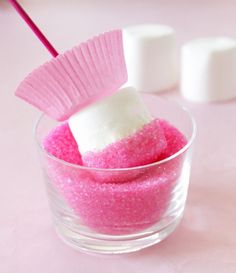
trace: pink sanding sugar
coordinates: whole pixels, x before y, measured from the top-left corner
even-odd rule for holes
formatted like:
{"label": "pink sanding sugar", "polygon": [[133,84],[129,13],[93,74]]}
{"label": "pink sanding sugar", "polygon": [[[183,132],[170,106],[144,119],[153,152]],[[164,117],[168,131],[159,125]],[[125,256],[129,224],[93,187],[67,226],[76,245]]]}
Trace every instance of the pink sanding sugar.
{"label": "pink sanding sugar", "polygon": [[[130,176],[130,171],[118,172],[114,171],[115,183],[113,180],[104,182],[102,178],[107,175],[107,171],[91,171],[64,165],[49,158],[46,163],[46,168],[48,175],[60,194],[84,225],[98,232],[109,234],[127,234],[143,230],[157,223],[165,213],[168,208],[180,174],[184,157],[184,154],[162,165],[156,165],[147,168],[144,172],[140,173],[140,170],[133,170]],[[81,164],[81,158],[77,150],[77,146],[67,124],[66,123],[54,129],[45,139],[43,144],[46,151],[59,158],[74,164]],[[185,136],[181,132],[164,120],[160,120],[160,126],[162,127],[166,140],[166,146],[160,154],[158,160],[163,159],[175,153],[187,143]],[[117,179],[119,173],[121,178],[120,183]],[[124,177],[132,178],[124,182]],[[111,174],[109,171],[109,176],[111,179]]]}
{"label": "pink sanding sugar", "polygon": [[67,123],[63,123],[63,124],[53,129],[47,136],[44,140],[43,145],[46,151],[57,158],[73,164],[76,164],[81,165],[82,163],[81,156],[78,150],[78,147],[76,142],[73,136]]}

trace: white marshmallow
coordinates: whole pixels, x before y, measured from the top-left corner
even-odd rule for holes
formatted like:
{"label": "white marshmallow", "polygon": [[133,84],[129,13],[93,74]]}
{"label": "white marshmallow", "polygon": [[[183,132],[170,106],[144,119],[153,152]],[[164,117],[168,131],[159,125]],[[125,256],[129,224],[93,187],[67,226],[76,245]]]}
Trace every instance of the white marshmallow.
{"label": "white marshmallow", "polygon": [[72,133],[78,145],[81,155],[89,151],[97,151],[101,150],[110,144],[130,135],[152,120],[151,115],[142,101],[137,91],[131,87],[127,87],[118,91],[112,95],[85,108],[69,118],[69,125]]}
{"label": "white marshmallow", "polygon": [[169,89],[175,86],[178,80],[177,63],[177,54],[175,36],[174,30],[169,26],[153,24],[146,24],[144,25],[131,26],[123,29],[123,34],[125,58],[128,72],[128,85],[133,86],[139,91],[156,92]]}
{"label": "white marshmallow", "polygon": [[181,74],[181,91],[183,96],[188,99],[193,101],[206,102],[230,99],[236,96],[236,40],[231,38],[221,37],[216,38],[204,38],[193,40],[182,47]]}

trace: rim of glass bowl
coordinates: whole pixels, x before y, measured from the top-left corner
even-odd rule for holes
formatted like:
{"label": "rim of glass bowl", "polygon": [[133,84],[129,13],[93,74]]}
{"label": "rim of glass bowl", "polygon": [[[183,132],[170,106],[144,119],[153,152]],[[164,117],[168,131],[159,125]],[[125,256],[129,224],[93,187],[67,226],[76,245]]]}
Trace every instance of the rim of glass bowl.
{"label": "rim of glass bowl", "polygon": [[[181,108],[188,116],[190,119],[192,126],[192,133],[190,138],[185,146],[177,152],[170,156],[162,160],[148,164],[140,166],[124,168],[96,168],[84,166],[79,165],[71,163],[68,162],[58,158],[47,152],[43,147],[40,141],[37,136],[37,130],[40,124],[41,120],[45,117],[47,117],[44,113],[39,116],[33,129],[33,134],[36,141],[37,145],[42,152],[48,157],[64,165],[66,165],[70,167],[79,169],[84,170],[104,172],[119,172],[126,171],[124,172],[149,168],[151,167],[160,165],[169,161],[177,157],[189,149],[189,148],[192,144],[195,138],[197,130],[195,119],[188,109],[184,106],[176,102],[174,103]],[[169,99],[164,98],[164,100],[169,101],[174,101]]]}

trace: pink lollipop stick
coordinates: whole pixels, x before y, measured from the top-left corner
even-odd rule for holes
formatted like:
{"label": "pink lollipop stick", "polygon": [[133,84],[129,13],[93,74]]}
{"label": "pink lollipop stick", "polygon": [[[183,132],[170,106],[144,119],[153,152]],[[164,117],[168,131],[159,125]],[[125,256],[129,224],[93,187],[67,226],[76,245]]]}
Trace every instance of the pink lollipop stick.
{"label": "pink lollipop stick", "polygon": [[58,53],[52,45],[40,30],[32,20],[29,16],[20,5],[16,0],[8,0],[8,1],[15,9],[28,25],[36,35],[39,39],[44,45],[54,58],[55,57],[59,54]]}

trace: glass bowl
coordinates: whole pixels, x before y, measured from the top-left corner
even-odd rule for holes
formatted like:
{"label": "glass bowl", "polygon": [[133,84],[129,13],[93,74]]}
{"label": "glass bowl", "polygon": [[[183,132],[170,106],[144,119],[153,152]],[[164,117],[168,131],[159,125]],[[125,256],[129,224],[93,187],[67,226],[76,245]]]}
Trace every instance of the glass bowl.
{"label": "glass bowl", "polygon": [[170,100],[164,99],[154,95],[142,94],[143,99],[154,117],[166,120],[183,133],[187,140],[187,144],[179,151],[166,159],[148,165],[130,168],[116,169],[104,169],[92,168],[71,164],[52,156],[43,149],[42,142],[46,135],[59,124],[55,121],[43,115],[39,119],[35,127],[35,135],[47,189],[51,209],[57,233],[63,241],[76,249],[89,252],[112,254],[118,254],[136,251],[160,242],[174,231],[182,218],[187,196],[190,174],[192,147],[196,132],[196,127],[193,117],[186,109]]}

